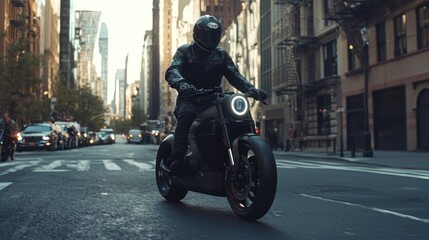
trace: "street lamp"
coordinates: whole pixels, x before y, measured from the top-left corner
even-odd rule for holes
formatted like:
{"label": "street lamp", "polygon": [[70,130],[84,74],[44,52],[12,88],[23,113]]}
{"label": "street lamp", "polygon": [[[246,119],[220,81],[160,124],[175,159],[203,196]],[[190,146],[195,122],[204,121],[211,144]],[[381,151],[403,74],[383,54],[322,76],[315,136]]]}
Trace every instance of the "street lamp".
{"label": "street lamp", "polygon": [[361,30],[361,34],[363,42],[363,54],[362,61],[365,72],[364,87],[364,130],[363,134],[364,140],[364,146],[363,157],[373,157],[373,153],[371,145],[371,134],[369,130],[369,125],[368,102],[368,88],[369,68],[368,47],[369,31],[368,29],[365,25]]}

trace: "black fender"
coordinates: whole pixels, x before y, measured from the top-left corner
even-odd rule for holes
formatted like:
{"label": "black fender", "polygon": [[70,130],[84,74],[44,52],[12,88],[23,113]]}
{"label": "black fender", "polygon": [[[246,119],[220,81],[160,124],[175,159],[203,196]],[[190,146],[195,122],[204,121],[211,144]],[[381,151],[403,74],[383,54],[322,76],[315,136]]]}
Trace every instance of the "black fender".
{"label": "black fender", "polygon": [[163,140],[162,143],[167,142],[172,146],[173,146],[174,140],[174,134],[170,133],[172,134],[167,135]]}
{"label": "black fender", "polygon": [[272,154],[272,152],[271,148],[266,141],[259,136],[259,135],[252,133],[246,133],[241,135],[235,139],[234,140],[232,144],[232,149],[234,161],[239,158],[239,151],[238,147],[241,140],[251,141],[256,144],[259,151],[260,152]]}

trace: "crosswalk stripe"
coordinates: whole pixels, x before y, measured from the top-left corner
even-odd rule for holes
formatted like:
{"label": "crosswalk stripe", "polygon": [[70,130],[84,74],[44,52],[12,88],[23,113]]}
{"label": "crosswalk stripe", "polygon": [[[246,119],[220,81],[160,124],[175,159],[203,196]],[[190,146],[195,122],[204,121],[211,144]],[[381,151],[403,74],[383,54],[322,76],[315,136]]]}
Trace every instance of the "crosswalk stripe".
{"label": "crosswalk stripe", "polygon": [[28,167],[34,166],[35,165],[39,163],[41,161],[29,161],[31,162],[27,162],[24,164],[18,165],[12,168],[6,170],[0,173],[0,176],[6,175],[6,174],[19,171]]}
{"label": "crosswalk stripe", "polygon": [[11,182],[0,182],[0,190],[4,189],[5,188],[11,184],[13,183]]}
{"label": "crosswalk stripe", "polygon": [[64,172],[69,170],[61,169],[56,169],[56,168],[61,166],[62,164],[62,160],[56,160],[50,163],[51,164],[41,166],[35,169],[34,172]]}
{"label": "crosswalk stripe", "polygon": [[113,171],[117,170],[121,170],[121,167],[117,165],[117,164],[110,160],[103,160],[103,163],[106,169],[109,170],[113,170]]}
{"label": "crosswalk stripe", "polygon": [[77,164],[77,168],[76,166],[77,171],[89,171],[90,167],[90,161],[88,160],[79,160]]}

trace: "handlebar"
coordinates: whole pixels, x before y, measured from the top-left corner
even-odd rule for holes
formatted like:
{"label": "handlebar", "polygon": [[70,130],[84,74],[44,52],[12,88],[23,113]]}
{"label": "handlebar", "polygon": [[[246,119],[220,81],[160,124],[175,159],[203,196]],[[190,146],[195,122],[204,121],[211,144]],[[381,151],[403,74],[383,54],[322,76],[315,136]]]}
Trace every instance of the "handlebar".
{"label": "handlebar", "polygon": [[[221,88],[207,89],[199,88],[195,93],[185,96],[185,97],[189,98],[203,95],[212,94],[234,94],[234,92],[232,92],[222,93],[222,89]],[[259,100],[255,99],[251,93],[247,92],[242,94],[246,97],[249,97],[261,102],[262,103],[265,105],[268,105],[268,103],[263,100]]]}

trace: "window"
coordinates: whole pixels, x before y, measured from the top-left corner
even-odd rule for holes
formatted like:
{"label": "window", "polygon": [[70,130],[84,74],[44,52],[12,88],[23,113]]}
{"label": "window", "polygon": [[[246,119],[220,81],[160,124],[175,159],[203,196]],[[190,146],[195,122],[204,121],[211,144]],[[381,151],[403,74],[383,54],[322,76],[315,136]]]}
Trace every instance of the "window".
{"label": "window", "polygon": [[356,59],[354,45],[352,43],[348,42],[348,70],[351,71],[355,70],[356,68]]}
{"label": "window", "polygon": [[386,55],[386,31],[385,22],[381,23],[379,23],[376,27],[376,32],[377,50],[377,59],[379,62],[382,61],[386,60],[387,56]]}
{"label": "window", "polygon": [[[333,0],[324,0],[323,3],[324,11],[324,15],[325,19],[329,16],[330,12],[333,8]],[[329,20],[325,20],[325,26],[328,26],[330,22]]]}
{"label": "window", "polygon": [[336,40],[335,40],[328,43],[323,46],[323,51],[324,63],[323,61],[324,67],[324,77],[328,77],[330,76],[337,75],[337,45]]}
{"label": "window", "polygon": [[395,47],[394,51],[394,55],[395,57],[400,56],[407,53],[407,44],[406,33],[407,35],[406,28],[406,14],[402,14],[394,18],[394,35],[395,33],[394,44]]}
{"label": "window", "polygon": [[429,47],[429,4],[427,4],[422,6],[417,9],[417,21],[418,47],[419,49]]}

